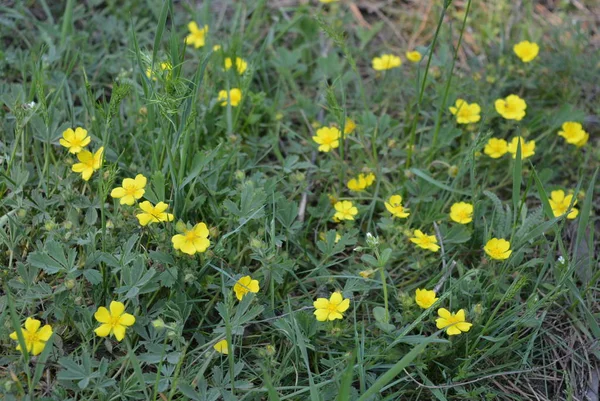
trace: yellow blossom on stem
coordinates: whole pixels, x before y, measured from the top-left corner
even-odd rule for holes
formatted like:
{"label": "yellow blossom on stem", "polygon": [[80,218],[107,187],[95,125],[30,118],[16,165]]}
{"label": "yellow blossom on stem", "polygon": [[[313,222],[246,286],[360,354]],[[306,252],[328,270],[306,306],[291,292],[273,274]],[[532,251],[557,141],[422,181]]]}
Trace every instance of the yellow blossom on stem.
{"label": "yellow blossom on stem", "polygon": [[513,50],[516,55],[521,59],[521,61],[526,63],[530,62],[537,57],[539,51],[539,47],[537,43],[526,41],[521,41],[513,46]]}
{"label": "yellow blossom on stem", "polygon": [[344,138],[348,135],[352,133],[356,128],[356,124],[355,123],[352,119],[346,118],[344,126],[344,130],[343,135]]}
{"label": "yellow blossom on stem", "polygon": [[[555,217],[561,216],[567,213],[571,204],[573,200],[573,194],[565,195],[564,190],[557,190],[551,192],[551,197],[549,201],[551,208]],[[567,216],[568,219],[575,219],[578,214],[578,210],[573,206],[578,202],[575,200],[571,209]]]}
{"label": "yellow blossom on stem", "polygon": [[492,238],[485,244],[484,250],[489,257],[495,260],[504,260],[508,259],[512,252],[510,249],[510,242],[504,239]]}
{"label": "yellow blossom on stem", "polygon": [[450,112],[456,116],[457,124],[464,124],[475,123],[481,120],[480,114],[481,110],[480,106],[476,103],[469,103],[462,99],[457,99],[454,106],[449,107]]}
{"label": "yellow blossom on stem", "polygon": [[100,337],[106,337],[113,334],[117,341],[122,341],[125,336],[126,328],[133,325],[135,322],[135,318],[132,314],[125,313],[125,306],[123,303],[116,301],[112,301],[109,306],[110,310],[102,306],[98,308],[94,315],[95,318],[101,325],[93,331]]}
{"label": "yellow blossom on stem", "polygon": [[436,319],[436,327],[439,329],[446,329],[446,332],[449,336],[461,334],[463,332],[468,332],[473,324],[466,322],[465,311],[462,309],[455,313],[451,313],[451,312],[444,308],[438,309],[438,316],[440,317]]}
{"label": "yellow blossom on stem", "polygon": [[410,61],[414,63],[417,63],[421,61],[422,57],[421,53],[417,51],[410,51],[406,52],[406,58]]}
{"label": "yellow blossom on stem", "polygon": [[401,66],[401,61],[400,57],[390,54],[384,54],[383,56],[372,58],[372,66],[374,70],[381,71],[396,68]]}
{"label": "yellow blossom on stem", "polygon": [[[29,354],[35,356],[40,354],[44,349],[48,340],[49,340],[53,333],[51,326],[47,324],[40,328],[41,324],[39,320],[29,317],[25,320],[24,328],[19,328],[19,329],[23,337],[26,349]],[[18,334],[16,330],[8,336],[13,340],[18,341]],[[20,344],[16,345],[16,350],[23,352]]]}
{"label": "yellow blossom on stem", "polygon": [[534,140],[528,141],[530,142],[525,142],[524,138],[517,136],[519,137],[514,137],[508,145],[508,152],[512,154],[512,158],[516,160],[518,143],[520,142],[521,146],[521,159],[524,160],[534,155],[535,153],[535,148],[536,144]]}
{"label": "yellow blossom on stem", "polygon": [[373,269],[367,269],[369,270],[364,270],[359,272],[359,274],[362,278],[367,279],[371,277],[375,272],[375,270]]}
{"label": "yellow blossom on stem", "polygon": [[433,305],[438,299],[436,295],[435,291],[431,290],[421,289],[417,289],[415,295],[415,301],[417,305],[424,309],[427,309]]}
{"label": "yellow blossom on stem", "polygon": [[122,186],[114,188],[111,192],[111,197],[118,199],[120,199],[120,204],[125,205],[133,205],[137,199],[139,199],[143,196],[145,192],[145,188],[147,181],[146,177],[139,173],[134,179],[130,178],[125,178],[122,182]]}
{"label": "yellow blossom on stem", "polygon": [[318,150],[322,152],[328,152],[339,147],[339,139],[341,135],[340,130],[336,127],[322,127],[317,130],[316,135],[312,137],[313,141],[319,145]]}
{"label": "yellow blossom on stem", "polygon": [[566,122],[562,124],[562,130],[557,134],[565,139],[567,143],[571,144],[576,145],[585,139],[587,133],[583,129],[582,124],[575,122]]}
{"label": "yellow blossom on stem", "polygon": [[187,36],[185,41],[187,45],[192,45],[196,48],[204,47],[205,43],[205,39],[207,32],[208,34],[209,28],[207,24],[203,28],[199,28],[196,22],[192,21],[192,22],[188,23],[188,28],[190,32]]}
{"label": "yellow blossom on stem", "polygon": [[[247,62],[241,58],[236,56],[235,60],[235,64],[237,72],[241,75],[242,74],[246,71],[247,67]],[[224,66],[225,70],[228,70],[232,68],[233,64],[233,62],[231,58],[227,57],[224,61]]]}
{"label": "yellow blossom on stem", "polygon": [[221,106],[225,107],[228,103],[228,97],[230,103],[232,107],[238,106],[242,99],[242,93],[240,89],[236,88],[232,88],[229,92],[225,90],[222,90],[219,92],[217,101],[221,102]]}
{"label": "yellow blossom on stem", "polygon": [[340,292],[334,292],[329,299],[325,298],[318,298],[313,304],[315,309],[314,314],[318,321],[330,321],[343,318],[343,314],[349,307],[350,303],[350,299],[344,299]]}
{"label": "yellow blossom on stem", "polygon": [[203,253],[210,245],[210,240],[208,239],[209,231],[205,223],[201,222],[190,229],[184,228],[182,234],[177,234],[172,237],[173,248],[189,255],[193,255],[196,253]]}
{"label": "yellow blossom on stem", "polygon": [[259,289],[259,280],[254,280],[249,276],[244,276],[239,279],[234,286],[234,291],[237,299],[241,301],[245,295],[249,292],[258,293]]}
{"label": "yellow blossom on stem", "polygon": [[419,230],[415,230],[413,234],[415,236],[409,240],[421,248],[429,250],[433,252],[437,252],[440,248],[438,244],[437,239],[434,235],[428,235]]}
{"label": "yellow blossom on stem", "polygon": [[76,154],[79,162],[72,165],[72,171],[77,173],[81,173],[82,179],[88,181],[91,177],[93,173],[101,167],[102,163],[102,159],[104,147],[100,147],[97,152],[93,154],[87,150],[83,150]]}
{"label": "yellow blossom on stem", "polygon": [[469,203],[463,202],[456,202],[451,207],[450,216],[451,220],[460,224],[467,224],[472,222],[473,210],[473,205]]}
{"label": "yellow blossom on stem", "polygon": [[502,139],[494,138],[490,138],[484,148],[484,153],[490,157],[495,159],[501,157],[508,152],[508,144],[506,140]]}
{"label": "yellow blossom on stem", "polygon": [[404,208],[402,204],[402,195],[392,195],[385,204],[387,211],[391,213],[395,217],[402,218],[407,218],[410,214],[408,209]]}
{"label": "yellow blossom on stem", "polygon": [[495,102],[495,108],[498,113],[504,118],[509,120],[513,120],[520,121],[526,115],[526,111],[527,105],[525,100],[516,95],[510,95],[503,99],[497,99]]}
{"label": "yellow blossom on stem", "polygon": [[161,202],[157,203],[155,207],[152,203],[148,201],[144,201],[139,204],[140,209],[144,212],[136,215],[140,225],[145,226],[149,224],[168,221],[172,221],[174,218],[173,214],[167,213],[168,204]]}
{"label": "yellow blossom on stem", "polygon": [[334,219],[337,219],[338,221],[347,220],[354,220],[354,216],[358,214],[358,210],[351,201],[338,201],[334,206],[335,210]]}
{"label": "yellow blossom on stem", "polygon": [[348,189],[352,191],[359,192],[364,190],[368,187],[372,185],[376,177],[372,172],[368,174],[359,174],[359,176],[355,178],[350,179],[347,184]]}
{"label": "yellow blossom on stem", "polygon": [[62,137],[59,141],[60,144],[68,149],[69,153],[76,154],[82,151],[84,147],[90,143],[91,139],[88,135],[88,131],[78,126],[75,130],[69,128],[63,132]]}
{"label": "yellow blossom on stem", "polygon": [[227,355],[229,353],[227,340],[223,339],[215,344],[213,347],[216,351],[222,354]]}

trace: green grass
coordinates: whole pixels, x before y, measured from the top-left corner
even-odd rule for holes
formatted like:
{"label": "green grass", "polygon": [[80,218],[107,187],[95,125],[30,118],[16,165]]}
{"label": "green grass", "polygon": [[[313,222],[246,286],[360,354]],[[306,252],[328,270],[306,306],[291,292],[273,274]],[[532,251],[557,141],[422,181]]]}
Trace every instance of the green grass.
{"label": "green grass", "polygon": [[[542,3],[422,2],[360,8],[366,27],[348,3],[291,5],[262,0],[242,2],[98,1],[22,2],[0,7],[0,117],[0,347],[0,393],[5,400],[407,400],[579,400],[592,390],[599,356],[598,226],[600,103],[597,96],[598,50],[587,31],[594,2],[564,3],[549,12]],[[137,173],[149,178],[142,201],[167,202],[175,221],[139,226],[139,206],[120,205],[109,193]],[[90,151],[104,146],[104,163],[87,182],[70,168],[78,159],[58,142],[66,128],[85,127],[91,137]],[[113,300],[122,301],[137,320],[121,342],[96,336],[95,311]],[[40,355],[15,350],[26,338],[8,338],[30,316],[52,326],[53,334]],[[490,137],[510,139],[518,135],[536,141],[535,156],[492,159],[482,152]],[[191,257],[174,249],[170,240],[187,223],[209,226],[211,246]],[[339,290],[351,303],[342,320],[317,322],[312,302]],[[320,126],[345,127],[347,117],[358,125],[334,152],[319,152],[312,138]],[[454,337],[436,328],[437,309],[464,310],[472,329]],[[494,100],[515,93],[527,101],[526,118],[517,122],[503,119],[494,108]],[[461,126],[447,109],[459,98],[481,105],[481,121]],[[549,198],[555,190],[573,191],[578,218],[555,217]],[[557,133],[565,121],[580,121],[591,137],[582,149],[568,144]],[[513,254],[505,261],[492,261],[482,249],[491,237],[509,239]],[[331,199],[352,201],[359,211],[354,220],[335,224]],[[523,39],[538,42],[541,52],[532,63],[521,63],[511,48]],[[184,44],[190,20],[209,27],[205,46],[199,49]],[[449,219],[450,208],[455,201],[474,204],[473,222],[462,226]],[[436,237],[442,248],[434,254],[408,241],[416,228]],[[385,53],[400,55],[402,67],[379,73],[371,68],[371,59]],[[261,290],[238,301],[232,287],[246,274],[259,281]],[[411,216],[394,219],[384,205],[392,194],[401,194]],[[363,192],[350,192],[345,184],[360,173],[375,173],[375,182]],[[426,310],[415,304],[416,288],[437,289],[438,302]],[[219,91],[238,87],[244,96],[239,106],[220,106]],[[224,57],[242,57],[249,65],[244,73],[223,69]],[[425,56],[420,63],[410,63],[403,54],[415,48]],[[229,354],[218,353],[213,345],[226,338]]]}

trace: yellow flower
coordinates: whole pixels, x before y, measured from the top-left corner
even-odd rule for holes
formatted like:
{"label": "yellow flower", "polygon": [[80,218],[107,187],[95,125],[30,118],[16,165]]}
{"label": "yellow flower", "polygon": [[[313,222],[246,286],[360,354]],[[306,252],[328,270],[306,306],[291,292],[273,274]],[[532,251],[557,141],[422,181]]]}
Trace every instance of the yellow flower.
{"label": "yellow flower", "polygon": [[86,130],[80,127],[76,127],[75,131],[71,128],[69,128],[63,132],[63,138],[60,139],[59,142],[62,146],[66,147],[70,153],[75,154],[79,153],[82,149],[90,143],[91,139],[88,135]]}
{"label": "yellow flower", "polygon": [[512,154],[512,158],[515,159],[517,154],[517,149],[519,141],[521,146],[521,156],[522,160],[532,156],[535,154],[535,141],[533,140],[526,142],[522,137],[518,136],[519,137],[514,137],[508,145],[508,152]]}
{"label": "yellow flower", "polygon": [[586,133],[583,129],[582,124],[575,122],[566,122],[562,124],[562,130],[557,134],[565,138],[566,142],[570,144],[576,145],[585,139]]}
{"label": "yellow flower", "polygon": [[[341,238],[341,236],[340,234],[336,232],[335,234],[335,238],[334,243],[337,244]],[[326,233],[322,232],[319,235],[319,239],[322,241],[326,241]]]}
{"label": "yellow flower", "polygon": [[459,124],[464,124],[475,123],[481,120],[480,114],[481,110],[480,106],[476,103],[469,104],[469,103],[462,99],[457,99],[454,106],[448,107],[451,113],[456,116],[457,122]]}
{"label": "yellow flower", "polygon": [[359,272],[359,274],[362,278],[367,279],[371,277],[375,272],[375,270],[371,269],[367,269],[369,270],[364,270]]}
{"label": "yellow flower", "polygon": [[133,205],[137,199],[139,199],[143,196],[145,192],[145,188],[147,181],[146,177],[141,174],[137,174],[135,179],[129,178],[125,178],[122,182],[122,186],[115,188],[111,191],[111,197],[118,199],[120,198],[120,204],[129,205]]}
{"label": "yellow flower", "polygon": [[415,296],[415,301],[417,305],[424,309],[427,309],[433,305],[438,299],[436,295],[435,291],[431,290],[421,289],[417,289]]}
{"label": "yellow flower", "polygon": [[205,223],[201,222],[190,229],[183,228],[183,234],[177,234],[172,237],[172,242],[174,249],[179,250],[184,253],[191,255],[193,255],[198,252],[201,253],[205,252],[210,245],[210,240],[208,239],[209,231]]}
{"label": "yellow flower", "polygon": [[356,126],[355,122],[352,119],[346,118],[344,128],[343,136],[345,137],[350,134],[355,130]]}
{"label": "yellow flower", "polygon": [[536,43],[527,41],[523,41],[514,45],[513,50],[516,55],[524,62],[527,63],[535,59],[539,52],[539,47]]}
{"label": "yellow flower", "polygon": [[510,249],[510,242],[506,240],[502,239],[492,238],[485,244],[484,250],[488,256],[495,260],[503,260],[508,259],[512,252]]}
{"label": "yellow flower", "polygon": [[405,218],[409,216],[408,209],[405,209],[402,204],[402,195],[392,195],[385,204],[386,209],[395,217],[401,218]]}
{"label": "yellow flower", "polygon": [[[35,318],[28,317],[25,322],[24,327],[19,329],[21,332],[24,339],[25,346],[28,353],[34,356],[39,355],[44,349],[47,341],[49,340],[53,333],[51,326],[47,324],[40,329],[41,322]],[[16,330],[9,335],[12,340],[16,340],[18,343],[18,335]],[[20,344],[16,346],[16,350],[22,351]]]}
{"label": "yellow flower", "polygon": [[417,51],[409,51],[407,52],[406,53],[406,58],[410,61],[414,63],[419,63],[417,62],[421,61],[422,57],[421,53]]}
{"label": "yellow flower", "polygon": [[336,319],[343,319],[343,314],[349,307],[350,303],[350,299],[344,299],[340,292],[335,292],[331,294],[329,300],[326,298],[319,298],[312,304],[315,308],[314,314],[318,321],[332,321]]}
{"label": "yellow flower", "polygon": [[258,293],[259,289],[259,280],[254,280],[249,276],[244,276],[239,279],[234,286],[234,290],[236,295],[236,298],[241,301],[245,295],[249,292]]}
{"label": "yellow flower", "polygon": [[366,174],[368,175],[363,174],[359,174],[359,176],[348,181],[347,186],[349,190],[358,192],[362,191],[368,187],[372,185],[375,179],[375,175],[372,173]]}
{"label": "yellow flower", "polygon": [[218,51],[222,49],[222,46],[217,44],[218,45],[214,45],[213,47],[213,51],[215,52]]}
{"label": "yellow flower", "polygon": [[[554,215],[556,217],[566,214],[573,199],[573,195],[571,194],[565,196],[564,190],[557,190],[551,192],[551,197],[549,201],[551,207]],[[577,200],[573,201],[573,207],[566,217],[569,219],[575,219],[578,214],[578,210],[574,206],[577,202]]]}
{"label": "yellow flower", "polygon": [[490,138],[484,148],[484,153],[490,157],[495,159],[501,157],[508,152],[508,144],[506,140],[502,139],[494,138]]}
{"label": "yellow flower", "polygon": [[193,45],[196,49],[205,46],[205,37],[209,30],[208,24],[200,29],[195,21],[191,21],[193,22],[188,23],[188,28],[191,33],[187,35],[185,42],[189,45]]}
{"label": "yellow flower", "polygon": [[240,89],[236,88],[232,88],[229,92],[222,90],[219,92],[217,101],[221,101],[221,106],[227,106],[228,102],[228,97],[232,107],[236,107],[241,102],[242,98],[242,93]]}
{"label": "yellow flower", "polygon": [[517,95],[510,95],[503,99],[497,99],[495,102],[495,109],[504,119],[520,121],[526,114],[527,103]]}
{"label": "yellow flower", "polygon": [[446,329],[446,332],[449,336],[461,334],[463,332],[468,332],[472,326],[472,324],[467,322],[466,323],[465,312],[462,308],[457,313],[452,313],[444,308],[438,309],[438,314],[439,318],[436,319],[436,327],[439,329]]}
{"label": "yellow flower", "polygon": [[[172,70],[172,66],[170,62],[160,62],[160,67],[162,71],[170,71]],[[146,70],[146,75],[150,80],[150,78],[155,81],[157,80],[156,75],[155,77],[150,66],[148,66]]]}
{"label": "yellow flower", "polygon": [[[236,56],[235,63],[237,72],[241,75],[242,74],[246,71],[247,67],[247,62],[241,58],[237,57]],[[225,70],[229,70],[232,66],[233,65],[232,60],[231,58],[227,57],[224,61]]]}
{"label": "yellow flower", "polygon": [[358,214],[358,210],[351,201],[338,201],[334,206],[336,211],[333,218],[339,221],[346,220],[354,220],[354,216]]}
{"label": "yellow flower", "polygon": [[401,67],[401,58],[391,54],[385,54],[380,57],[375,57],[372,61],[372,68],[378,71],[388,70],[394,68]]}
{"label": "yellow flower", "polygon": [[133,325],[135,322],[135,318],[132,314],[125,313],[125,306],[123,303],[116,301],[112,301],[109,306],[110,312],[104,307],[99,307],[94,316],[95,318],[101,325],[93,331],[100,337],[106,337],[112,334],[118,342],[122,341],[125,336],[126,328]]}
{"label": "yellow flower", "polygon": [[462,224],[467,224],[472,222],[473,209],[473,205],[469,203],[461,202],[457,202],[459,203],[455,203],[451,206],[450,217],[452,221]]}
{"label": "yellow flower", "polygon": [[77,173],[81,173],[82,179],[88,181],[96,170],[100,169],[102,162],[102,158],[104,147],[100,147],[97,152],[93,154],[86,150],[82,150],[81,152],[77,153],[77,157],[80,163],[75,163],[72,167],[72,171]]}
{"label": "yellow flower", "polygon": [[145,213],[140,213],[136,215],[139,222],[143,227],[151,223],[155,223],[168,221],[172,221],[174,218],[173,214],[168,213],[164,212],[168,209],[168,204],[161,202],[157,203],[154,207],[151,202],[145,201],[140,203],[140,209]]}
{"label": "yellow flower", "polygon": [[340,1],[338,0],[319,0],[320,2],[324,4],[328,4]]}
{"label": "yellow flower", "polygon": [[423,232],[419,230],[415,230],[413,235],[415,236],[409,240],[421,248],[429,250],[433,252],[437,252],[440,248],[437,244],[437,238],[433,235],[427,235],[423,233]]}
{"label": "yellow flower", "polygon": [[318,150],[322,152],[328,152],[331,150],[339,147],[339,139],[341,135],[340,130],[335,127],[323,127],[318,129],[315,136],[312,137],[313,141],[319,145]]}
{"label": "yellow flower", "polygon": [[213,347],[216,351],[222,354],[227,355],[229,353],[227,340],[223,339],[215,344]]}

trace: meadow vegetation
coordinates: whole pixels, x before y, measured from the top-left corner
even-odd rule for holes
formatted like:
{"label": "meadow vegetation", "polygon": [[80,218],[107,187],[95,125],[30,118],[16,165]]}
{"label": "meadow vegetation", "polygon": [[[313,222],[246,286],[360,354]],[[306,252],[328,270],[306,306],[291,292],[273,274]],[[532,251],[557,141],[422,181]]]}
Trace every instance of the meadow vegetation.
{"label": "meadow vegetation", "polygon": [[5,400],[311,400],[599,400],[599,265],[600,69],[600,9],[595,1],[296,1],[36,1],[19,0],[0,6],[0,251],[0,393]]}

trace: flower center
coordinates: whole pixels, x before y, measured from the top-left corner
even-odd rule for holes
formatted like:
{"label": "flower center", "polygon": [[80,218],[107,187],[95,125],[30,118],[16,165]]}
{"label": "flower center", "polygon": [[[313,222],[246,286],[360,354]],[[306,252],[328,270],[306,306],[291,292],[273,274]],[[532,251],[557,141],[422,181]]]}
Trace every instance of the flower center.
{"label": "flower center", "polygon": [[124,185],[123,187],[124,191],[125,189],[126,195],[134,196],[136,191],[137,191],[137,188],[134,183],[129,185]]}
{"label": "flower center", "polygon": [[108,324],[113,328],[119,325],[120,320],[120,316],[111,316],[110,320],[109,320]]}
{"label": "flower center", "polygon": [[337,305],[333,304],[334,303],[329,303],[328,307],[327,308],[328,312],[333,313],[337,312]]}
{"label": "flower center", "polygon": [[27,333],[22,333],[24,334],[24,338],[26,343],[35,343],[39,341],[39,338],[37,332],[25,332]]}
{"label": "flower center", "polygon": [[186,231],[184,235],[187,241],[194,241],[194,240],[196,237],[195,232],[192,230],[188,230],[190,231]]}

